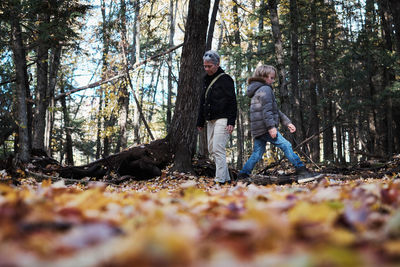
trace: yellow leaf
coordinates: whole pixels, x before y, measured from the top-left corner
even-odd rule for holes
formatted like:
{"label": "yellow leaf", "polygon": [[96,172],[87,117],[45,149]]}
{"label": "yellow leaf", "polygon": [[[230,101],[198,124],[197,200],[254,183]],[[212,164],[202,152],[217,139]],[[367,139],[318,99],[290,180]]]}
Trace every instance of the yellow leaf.
{"label": "yellow leaf", "polygon": [[328,203],[321,203],[313,204],[305,202],[300,202],[294,207],[288,213],[290,221],[293,223],[309,222],[310,223],[325,223],[332,224],[337,217],[339,213],[331,207]]}

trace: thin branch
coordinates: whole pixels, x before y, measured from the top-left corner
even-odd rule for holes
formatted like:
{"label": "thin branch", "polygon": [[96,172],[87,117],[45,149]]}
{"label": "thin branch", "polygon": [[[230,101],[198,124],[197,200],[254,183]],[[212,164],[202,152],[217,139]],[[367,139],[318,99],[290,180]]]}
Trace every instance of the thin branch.
{"label": "thin branch", "polygon": [[[55,97],[55,101],[57,101],[61,99],[76,92],[77,92],[91,88],[97,87],[105,83],[107,83],[114,80],[122,78],[126,76],[126,72],[124,71],[123,73],[119,73],[114,76],[110,78],[105,80],[101,80],[82,87],[76,88],[64,93],[60,94]],[[136,63],[127,69],[129,70],[127,71],[134,70],[140,66],[152,61],[157,58],[172,52],[173,51],[183,46],[183,43],[180,44],[169,49],[161,53],[151,57],[147,59],[137,63]]]}

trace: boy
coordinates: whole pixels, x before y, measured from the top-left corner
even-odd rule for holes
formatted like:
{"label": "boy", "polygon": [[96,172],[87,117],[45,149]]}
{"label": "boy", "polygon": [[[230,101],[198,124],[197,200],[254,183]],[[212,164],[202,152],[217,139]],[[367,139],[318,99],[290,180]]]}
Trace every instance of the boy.
{"label": "boy", "polygon": [[253,77],[248,79],[248,83],[247,96],[251,98],[250,114],[251,128],[251,133],[254,139],[254,146],[253,151],[250,157],[239,174],[239,179],[243,179],[248,177],[256,164],[262,157],[266,148],[266,142],[269,142],[278,147],[283,151],[285,155],[295,168],[297,177],[297,182],[302,183],[315,180],[321,175],[312,174],[308,171],[299,157],[294,152],[292,148],[291,143],[282,136],[277,129],[280,120],[289,130],[292,133],[296,131],[296,127],[291,122],[289,118],[279,110],[271,85],[274,83],[277,71],[273,66],[266,65],[262,65],[256,68]]}

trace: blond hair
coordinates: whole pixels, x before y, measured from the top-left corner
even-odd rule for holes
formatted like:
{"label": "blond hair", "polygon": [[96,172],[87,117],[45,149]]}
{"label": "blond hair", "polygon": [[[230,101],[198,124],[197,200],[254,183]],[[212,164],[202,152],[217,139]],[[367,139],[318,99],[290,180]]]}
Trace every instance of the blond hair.
{"label": "blond hair", "polygon": [[276,76],[277,73],[276,68],[270,65],[259,65],[254,72],[253,77],[254,78],[262,78],[269,77],[267,76],[273,72],[274,72]]}

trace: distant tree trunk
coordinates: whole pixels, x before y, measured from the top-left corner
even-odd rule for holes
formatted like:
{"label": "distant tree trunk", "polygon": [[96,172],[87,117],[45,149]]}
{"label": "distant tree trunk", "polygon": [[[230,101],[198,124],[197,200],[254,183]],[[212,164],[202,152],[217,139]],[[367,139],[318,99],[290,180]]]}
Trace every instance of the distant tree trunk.
{"label": "distant tree trunk", "polygon": [[331,102],[330,100],[325,106],[324,104],[323,113],[325,123],[324,127],[325,126],[329,127],[324,131],[323,136],[323,146],[324,160],[333,161],[334,156],[333,139],[333,128],[328,126],[331,124],[333,118],[333,114],[332,112],[333,106]]}
{"label": "distant tree trunk", "polygon": [[[244,137],[243,128],[243,112],[239,106],[238,113],[238,117],[236,129],[237,135],[237,153],[238,151],[237,158],[237,169],[241,169],[243,165],[243,141]],[[241,98],[242,94],[241,90],[241,86],[239,78],[241,75],[241,69],[242,63],[241,59],[243,54],[240,52],[239,54],[235,53],[234,55],[235,61],[235,78],[236,94],[238,98]],[[241,52],[241,47],[240,30],[239,32],[240,26],[239,20],[238,5],[234,4],[233,8],[234,22],[235,27],[234,36],[235,47],[237,47]]]}
{"label": "distant tree trunk", "polygon": [[[134,24],[134,28],[133,37],[135,41],[134,46],[134,56],[136,63],[140,62],[140,23],[141,20],[140,15],[140,0],[135,0],[134,13],[135,17]],[[139,106],[140,104],[138,100],[133,110],[133,122],[134,142],[137,144],[141,143],[140,142],[140,114],[139,110],[141,107]],[[140,79],[137,79],[136,86],[136,91],[139,92],[140,87],[139,80]],[[138,76],[139,78],[140,71],[139,69]]]}
{"label": "distant tree trunk", "polygon": [[375,73],[375,63],[373,57],[371,53],[372,47],[371,41],[368,39],[373,36],[373,31],[372,27],[375,22],[374,13],[374,0],[367,0],[366,3],[365,26],[366,34],[364,41],[365,41],[365,57],[364,62],[367,73],[366,72],[368,82],[365,87],[366,87],[367,91],[365,92],[368,97],[371,104],[367,107],[369,133],[368,142],[367,146],[368,150],[371,154],[378,153],[378,128],[376,104],[375,103],[377,97],[376,94],[377,94],[375,85],[373,81],[373,76]]}
{"label": "distant tree trunk", "polygon": [[[49,47],[47,43],[42,36],[45,32],[40,32],[39,37],[37,51],[37,85],[35,95],[35,109],[33,125],[34,129],[33,134],[33,148],[40,150],[45,151],[44,138],[45,134],[46,116],[47,109],[49,104],[48,87],[48,61],[49,57],[48,55]],[[49,23],[50,19],[48,14],[42,14],[37,16],[40,24],[46,25]]]}
{"label": "distant tree trunk", "polygon": [[[258,31],[261,36],[262,34],[262,33],[264,30],[264,10],[266,10],[265,6],[265,2],[264,0],[260,0],[260,10],[258,20]],[[263,38],[258,37],[257,48],[257,53],[258,57],[260,57],[262,56],[263,44],[262,40]]]}
{"label": "distant tree trunk", "polygon": [[297,0],[290,0],[290,21],[291,29],[290,42],[291,46],[290,67],[290,79],[294,104],[293,111],[294,117],[293,115],[294,122],[297,127],[296,134],[298,140],[304,140],[304,134],[302,130],[303,120],[301,102],[301,95],[298,84],[299,76],[299,39],[298,35],[299,27],[299,14]]}
{"label": "distant tree trunk", "polygon": [[219,7],[220,0],[215,0],[208,28],[207,39],[206,44],[206,48],[205,50],[207,51],[212,49],[212,43],[213,37],[217,14]]}
{"label": "distant tree trunk", "polygon": [[[333,113],[332,92],[331,88],[333,87],[332,80],[332,73],[334,73],[331,68],[331,64],[326,64],[320,67],[323,71],[324,79],[318,79],[320,85],[321,83],[321,90],[323,102],[322,101],[323,128],[328,127],[323,133],[323,149],[324,161],[329,161],[333,162],[334,155],[333,136],[333,127],[330,126],[333,120]],[[334,35],[335,34],[331,33],[331,38],[329,38],[329,31],[331,31],[331,27],[335,25],[335,15],[334,6],[332,6],[328,0],[324,0],[325,7],[322,11],[322,43],[323,57],[322,61],[329,62],[334,62],[331,56],[331,49],[330,45],[334,45]]]}
{"label": "distant tree trunk", "polygon": [[[110,33],[110,29],[109,25],[110,23],[107,19],[106,8],[106,4],[104,0],[101,0],[102,27],[102,40],[103,44],[102,55],[102,79],[107,79],[109,75],[110,70],[109,69],[109,54],[111,38]],[[110,127],[114,124],[114,119],[111,113],[108,108],[110,100],[109,96],[109,89],[107,84],[103,84],[102,88],[104,100],[104,105],[103,114],[100,115],[103,117],[104,128],[103,137],[103,151],[102,156],[107,157],[110,153],[110,137],[109,131]]]}
{"label": "distant tree trunk", "polygon": [[[152,86],[154,89],[151,102],[154,103],[156,103],[156,98],[158,91],[157,89],[158,87],[161,74],[161,68],[158,68],[157,71],[157,75],[156,80],[154,86]],[[151,105],[148,116],[148,121],[151,121],[152,116],[153,118],[155,107],[155,105]],[[160,94],[164,95],[163,93]],[[161,66],[161,63],[160,64]]]}
{"label": "distant tree trunk", "polygon": [[57,79],[57,74],[59,67],[60,63],[61,53],[62,47],[59,45],[53,49],[52,48],[51,59],[49,74],[49,78],[48,93],[47,93],[49,100],[49,107],[47,110],[46,117],[45,140],[45,145],[44,143],[46,153],[51,157],[52,155],[51,143],[51,139],[54,122],[54,114],[55,102],[54,98],[55,94],[55,90]]}
{"label": "distant tree trunk", "polygon": [[[316,19],[317,21],[316,14],[316,4],[315,0],[311,5],[311,13],[312,21],[311,30],[310,63],[311,67],[310,78],[310,84],[309,91],[311,100],[310,123],[310,137],[314,134],[318,134],[319,130],[319,126],[320,124],[318,114],[318,103],[316,89],[317,91],[317,70],[316,47],[317,30]],[[320,158],[320,153],[319,138],[315,138],[310,142],[311,154],[311,158],[315,161],[319,162]]]}
{"label": "distant tree trunk", "polygon": [[[169,53],[168,56],[168,86],[167,107],[167,117],[166,121],[167,125],[167,131],[169,130],[171,122],[172,114],[172,94],[173,80],[173,76],[172,69],[173,71],[172,60],[172,53]],[[173,47],[174,45],[175,26],[174,5],[174,0],[170,0],[169,15],[170,13],[170,26],[169,43],[169,47]]]}
{"label": "distant tree trunk", "polygon": [[[336,121],[334,125],[335,127],[335,132],[337,148],[337,161],[340,163],[345,163],[345,160],[343,154],[342,147],[343,149],[342,140],[342,126],[340,121]],[[334,116],[337,117],[337,116],[340,111],[337,107],[335,107],[334,112],[335,112]]]}
{"label": "distant tree trunk", "polygon": [[205,48],[206,36],[208,21],[208,13],[210,5],[210,0],[189,0],[188,14],[185,29],[184,44],[181,59],[181,65],[179,75],[178,92],[174,115],[172,119],[171,127],[167,137],[170,142],[171,148],[175,154],[174,163],[174,169],[180,171],[192,171],[191,161],[194,151],[196,139],[196,124],[197,112],[200,99],[200,93],[202,89],[200,73],[203,73],[202,58]]}
{"label": "distant tree trunk", "polygon": [[280,29],[278,13],[277,8],[279,0],[268,0],[268,4],[270,13],[270,17],[273,36],[274,41],[275,45],[275,53],[277,65],[277,71],[278,71],[277,75],[279,79],[280,85],[280,91],[281,108],[282,112],[289,116],[291,115],[290,111],[290,107],[289,96],[287,88],[287,82],[285,70],[284,57],[282,38]]}
{"label": "distant tree trunk", "polygon": [[18,118],[18,149],[17,160],[20,162],[25,163],[29,161],[30,157],[30,142],[29,133],[32,129],[28,127],[28,111],[27,100],[28,98],[27,91],[29,91],[29,84],[28,79],[25,49],[23,43],[21,28],[17,14],[13,14],[11,24],[11,40],[16,76],[16,103]]}
{"label": "distant tree trunk", "polygon": [[[65,97],[61,98],[61,104],[63,112],[64,125],[66,140],[65,144],[64,149],[66,156],[66,162],[69,166],[73,166],[74,165],[73,154],[73,146],[71,134],[71,128],[69,114],[67,106]],[[61,93],[64,93],[64,88],[62,85],[60,88]]]}
{"label": "distant tree trunk", "polygon": [[398,57],[400,58],[400,1],[396,0],[388,0],[389,4],[389,9],[391,12],[393,18],[393,22],[395,30],[396,44],[396,49]]}
{"label": "distant tree trunk", "polygon": [[102,123],[103,103],[103,86],[101,86],[98,91],[99,97],[98,111],[97,120],[97,124],[96,143],[96,152],[95,156],[97,160],[98,159],[101,157],[102,152],[101,139],[102,127]]}
{"label": "distant tree trunk", "polygon": [[[119,152],[127,147],[127,125],[129,110],[129,93],[127,89],[127,85],[125,83],[120,86],[118,101],[119,115],[118,119],[119,133],[117,139],[117,143],[115,151]],[[128,57],[127,56],[127,51],[128,47],[126,33],[127,33],[126,18],[126,5],[125,0],[120,0],[121,11],[120,12],[120,20],[121,40],[121,44],[123,47],[124,58]]]}
{"label": "distant tree trunk", "polygon": [[[357,144],[356,140],[357,132],[356,127],[353,127],[353,128],[349,130],[349,155],[350,163],[354,163],[357,161],[356,152],[355,154],[356,148],[356,144]],[[354,125],[357,125],[357,123],[354,123]]]}
{"label": "distant tree trunk", "polygon": [[[382,23],[381,29],[383,37],[385,41],[383,45],[385,49],[389,52],[393,52],[392,33],[392,27],[390,21],[390,14],[388,2],[387,0],[379,0],[378,3],[379,7],[379,11]],[[394,133],[393,108],[393,102],[391,94],[388,94],[386,101],[387,105],[385,109],[386,109],[386,131],[387,135],[386,140],[386,153],[384,154],[392,155],[394,151],[394,138],[393,131]],[[387,66],[382,66],[383,70],[383,74],[382,85],[384,91],[387,86],[391,85],[395,78],[394,70]]]}
{"label": "distant tree trunk", "polygon": [[220,35],[218,36],[218,40],[217,51],[219,51],[221,49],[223,41],[223,35],[224,31],[223,22],[221,22],[220,25]]}

